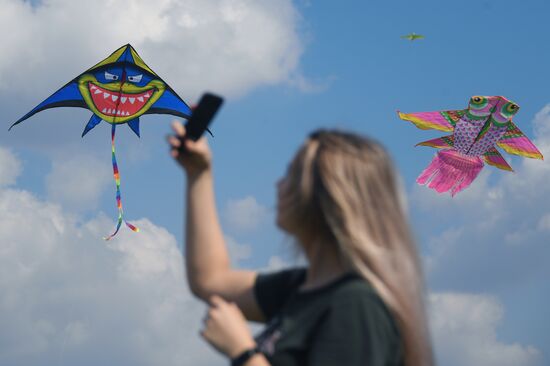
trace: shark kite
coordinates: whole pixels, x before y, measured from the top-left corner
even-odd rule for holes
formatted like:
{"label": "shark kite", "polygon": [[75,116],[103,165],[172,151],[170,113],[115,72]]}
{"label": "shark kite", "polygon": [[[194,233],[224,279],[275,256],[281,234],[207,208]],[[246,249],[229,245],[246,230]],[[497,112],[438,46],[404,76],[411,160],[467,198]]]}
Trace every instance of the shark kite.
{"label": "shark kite", "polygon": [[140,116],[147,114],[168,114],[187,119],[191,116],[191,109],[174,91],[169,85],[165,82],[149,67],[145,63],[132,46],[128,44],[119,48],[106,58],[73,79],[14,123],[10,129],[37,113],[47,109],[59,107],[76,107],[89,109],[93,114],[83,130],[82,137],[102,121],[111,123],[112,157],[113,170],[117,190],[116,194],[117,206],[119,212],[117,225],[114,233],[104,239],[109,240],[119,231],[122,221],[133,231],[138,233],[139,229],[124,220],[120,192],[120,178],[115,155],[115,131],[117,125],[127,124],[136,135],[140,136],[139,128]]}

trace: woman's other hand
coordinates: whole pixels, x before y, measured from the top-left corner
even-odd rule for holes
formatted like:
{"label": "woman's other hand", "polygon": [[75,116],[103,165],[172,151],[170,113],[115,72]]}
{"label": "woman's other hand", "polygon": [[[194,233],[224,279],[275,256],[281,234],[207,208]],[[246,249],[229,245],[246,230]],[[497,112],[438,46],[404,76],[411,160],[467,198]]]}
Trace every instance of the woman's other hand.
{"label": "woman's other hand", "polygon": [[231,358],[234,358],[243,352],[256,346],[256,345],[244,316],[236,304],[227,302],[219,296],[213,295],[210,299],[210,307],[204,320],[205,327],[202,331],[201,334],[208,342],[220,352]]}
{"label": "woman's other hand", "polygon": [[201,173],[210,169],[211,165],[212,155],[207,142],[206,138],[202,137],[198,141],[194,141],[185,138],[186,133],[185,126],[178,121],[174,121],[171,125],[175,135],[169,135],[167,138],[171,148],[171,155],[185,170],[189,178],[190,177],[198,176]]}

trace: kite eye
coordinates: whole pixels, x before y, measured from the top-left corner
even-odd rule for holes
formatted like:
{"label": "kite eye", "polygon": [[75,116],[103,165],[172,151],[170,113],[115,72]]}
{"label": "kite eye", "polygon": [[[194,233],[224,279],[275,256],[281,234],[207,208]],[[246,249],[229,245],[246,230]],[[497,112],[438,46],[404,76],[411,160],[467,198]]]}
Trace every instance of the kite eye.
{"label": "kite eye", "polygon": [[507,111],[511,113],[512,113],[516,112],[519,108],[519,106],[515,104],[511,103],[506,107],[506,109]]}
{"label": "kite eye", "polygon": [[118,75],[115,75],[110,73],[106,71],[105,72],[105,79],[108,80],[115,81],[119,79]]}
{"label": "kite eye", "polygon": [[139,83],[142,79],[143,74],[138,74],[140,75],[128,76],[128,81],[135,83]]}
{"label": "kite eye", "polygon": [[475,104],[482,104],[485,98],[484,98],[480,96],[475,96],[471,98],[472,103]]}

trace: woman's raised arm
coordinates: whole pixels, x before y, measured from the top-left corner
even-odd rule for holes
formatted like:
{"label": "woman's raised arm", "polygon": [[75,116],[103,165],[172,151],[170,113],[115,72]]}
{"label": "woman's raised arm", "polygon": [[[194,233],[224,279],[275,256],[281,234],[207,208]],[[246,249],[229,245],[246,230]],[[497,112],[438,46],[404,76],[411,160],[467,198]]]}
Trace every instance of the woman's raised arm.
{"label": "woman's raised arm", "polygon": [[214,193],[212,167],[212,156],[206,140],[202,138],[195,142],[184,138],[185,134],[185,128],[180,122],[173,122],[172,127],[175,134],[168,137],[171,148],[171,155],[185,170],[187,178],[185,238],[185,257],[188,282],[192,293],[206,302],[213,295],[218,295],[229,301],[237,304],[248,320],[263,321],[263,316],[255,298],[253,290],[257,272],[232,269],[226,245],[218,218]]}

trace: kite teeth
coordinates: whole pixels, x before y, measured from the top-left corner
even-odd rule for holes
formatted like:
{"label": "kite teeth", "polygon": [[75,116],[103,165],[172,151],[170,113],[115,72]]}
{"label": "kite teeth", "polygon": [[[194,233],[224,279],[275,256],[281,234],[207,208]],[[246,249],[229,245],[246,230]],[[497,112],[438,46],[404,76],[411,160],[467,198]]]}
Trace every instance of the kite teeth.
{"label": "kite teeth", "polygon": [[105,92],[103,93],[104,99],[107,99],[110,95],[110,93]]}
{"label": "kite teeth", "polygon": [[124,103],[126,102],[127,98],[128,97],[121,97],[121,102]]}
{"label": "kite teeth", "polygon": [[149,92],[148,94],[147,92],[144,96],[145,98],[149,98],[150,96]]}
{"label": "kite teeth", "polygon": [[99,94],[103,92],[99,89],[96,89],[94,93],[95,94]]}
{"label": "kite teeth", "polygon": [[96,86],[92,84],[90,87],[91,90],[94,90],[98,88]]}
{"label": "kite teeth", "polygon": [[130,96],[129,100],[131,104],[134,104],[135,100],[135,98],[131,97]]}
{"label": "kite teeth", "polygon": [[137,98],[139,102],[143,102],[144,101],[143,96],[142,98],[141,96]]}
{"label": "kite teeth", "polygon": [[111,96],[113,102],[115,102],[118,98],[118,96],[114,95]]}
{"label": "kite teeth", "polygon": [[102,113],[105,113],[103,114],[107,113],[107,108],[104,108],[102,111]]}
{"label": "kite teeth", "polygon": [[127,116],[131,115],[130,114],[127,110],[126,115]]}

